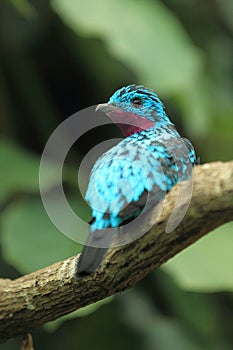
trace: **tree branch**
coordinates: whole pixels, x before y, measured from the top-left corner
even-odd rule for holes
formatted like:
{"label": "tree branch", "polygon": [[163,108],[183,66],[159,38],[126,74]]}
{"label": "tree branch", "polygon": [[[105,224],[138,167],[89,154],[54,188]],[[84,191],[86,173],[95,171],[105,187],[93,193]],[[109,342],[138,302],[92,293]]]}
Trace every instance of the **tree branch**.
{"label": "tree branch", "polygon": [[0,279],[0,341],[2,342],[18,334],[25,333],[46,322],[54,320],[77,309],[124,290],[134,285],[145,276],[148,272],[164,263],[170,258],[195,241],[218,226],[233,219],[233,161],[225,163],[219,162],[202,165],[195,168],[193,179],[194,186],[192,200],[188,211],[182,222],[173,232],[166,234],[165,227],[174,206],[179,185],[174,188],[165,198],[163,210],[155,226],[146,234],[139,239],[130,244],[109,250],[104,262],[96,273],[82,279],[76,277],[76,266],[78,257],[73,257],[15,280]]}

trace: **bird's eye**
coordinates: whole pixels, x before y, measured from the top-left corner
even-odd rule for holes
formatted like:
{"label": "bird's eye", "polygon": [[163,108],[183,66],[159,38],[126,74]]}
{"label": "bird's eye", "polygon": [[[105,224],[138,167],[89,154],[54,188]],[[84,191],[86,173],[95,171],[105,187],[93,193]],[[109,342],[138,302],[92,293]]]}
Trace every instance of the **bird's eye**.
{"label": "bird's eye", "polygon": [[139,98],[133,98],[131,101],[131,105],[132,103],[135,107],[139,107],[142,106],[142,100]]}

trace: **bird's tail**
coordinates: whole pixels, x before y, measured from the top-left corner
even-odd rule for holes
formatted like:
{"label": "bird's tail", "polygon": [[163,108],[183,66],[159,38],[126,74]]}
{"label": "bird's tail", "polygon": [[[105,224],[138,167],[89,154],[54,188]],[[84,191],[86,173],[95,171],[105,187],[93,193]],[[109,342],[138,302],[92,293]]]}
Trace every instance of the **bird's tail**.
{"label": "bird's tail", "polygon": [[111,244],[112,239],[112,235],[107,233],[105,229],[101,230],[95,230],[92,234],[90,232],[86,242],[78,262],[77,269],[77,276],[83,277],[92,273],[98,268],[102,261],[108,249]]}

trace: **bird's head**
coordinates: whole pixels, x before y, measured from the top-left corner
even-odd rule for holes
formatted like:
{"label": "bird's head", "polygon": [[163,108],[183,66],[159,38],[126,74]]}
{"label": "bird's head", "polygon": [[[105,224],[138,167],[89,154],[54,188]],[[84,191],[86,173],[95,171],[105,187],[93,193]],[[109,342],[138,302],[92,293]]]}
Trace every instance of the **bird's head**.
{"label": "bird's head", "polygon": [[171,123],[165,112],[163,104],[156,94],[152,91],[142,86],[133,85],[129,85],[118,90],[111,96],[108,102],[97,106],[96,110],[104,112],[119,126],[125,136],[128,136],[136,132],[148,129],[152,127]]}

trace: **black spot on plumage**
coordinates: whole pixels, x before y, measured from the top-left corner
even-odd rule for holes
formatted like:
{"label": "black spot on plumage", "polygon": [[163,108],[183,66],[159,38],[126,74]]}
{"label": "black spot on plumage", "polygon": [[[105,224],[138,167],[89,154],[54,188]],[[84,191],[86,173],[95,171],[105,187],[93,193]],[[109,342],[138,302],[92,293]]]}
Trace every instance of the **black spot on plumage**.
{"label": "black spot on plumage", "polygon": [[126,89],[124,88],[122,89],[121,90],[119,94],[119,97],[121,97],[126,93]]}
{"label": "black spot on plumage", "polygon": [[137,93],[143,95],[148,95],[145,91],[139,90],[137,90]]}

